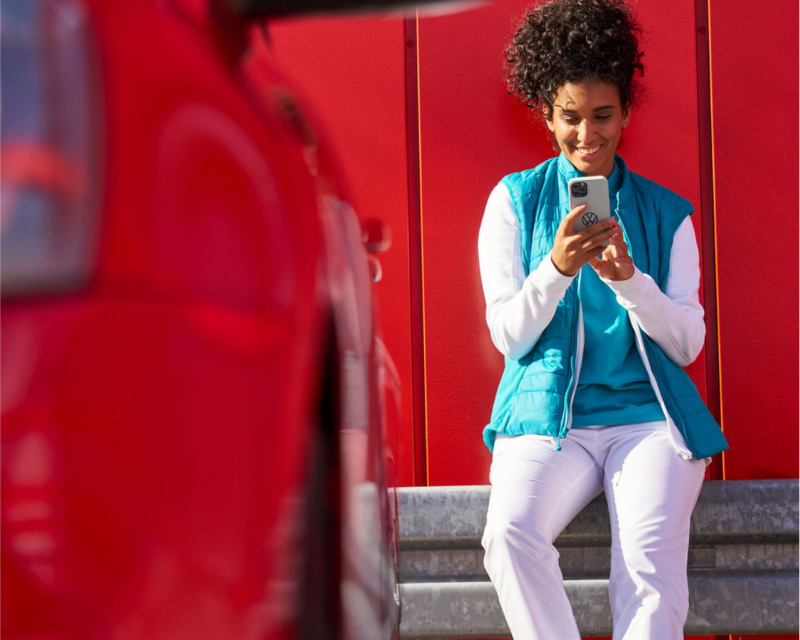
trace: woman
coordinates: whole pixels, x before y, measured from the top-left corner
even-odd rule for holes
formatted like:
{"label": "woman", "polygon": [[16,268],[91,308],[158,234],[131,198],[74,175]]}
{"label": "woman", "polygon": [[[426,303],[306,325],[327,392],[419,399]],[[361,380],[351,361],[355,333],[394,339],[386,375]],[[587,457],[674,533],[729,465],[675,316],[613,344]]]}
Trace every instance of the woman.
{"label": "woman", "polygon": [[[492,491],[483,542],[486,564],[514,639],[566,640],[580,637],[563,585],[553,541],[578,512],[604,489],[612,525],[610,595],[615,639],[680,639],[688,610],[687,558],[690,516],[699,493],[708,457],[728,448],[723,436],[682,368],[697,358],[704,341],[703,311],[698,299],[699,257],[688,200],[630,171],[616,151],[636,98],[635,75],[643,72],[637,36],[639,28],[626,4],[615,0],[556,0],[530,10],[506,53],[511,66],[510,85],[530,107],[539,110],[562,153],[535,168],[505,177],[490,194],[479,236],[480,265],[492,341],[507,359],[484,440],[493,453],[491,472]],[[583,175],[608,177],[612,217],[577,232],[573,228],[584,207],[568,210],[567,180]]]}

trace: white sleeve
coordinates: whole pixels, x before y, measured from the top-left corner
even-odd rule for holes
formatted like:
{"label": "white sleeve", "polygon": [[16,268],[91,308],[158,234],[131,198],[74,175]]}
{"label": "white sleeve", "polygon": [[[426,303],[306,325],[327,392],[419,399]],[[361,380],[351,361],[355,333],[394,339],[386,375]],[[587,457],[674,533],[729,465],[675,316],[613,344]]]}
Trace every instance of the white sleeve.
{"label": "white sleeve", "polygon": [[558,303],[563,297],[573,278],[561,274],[554,266],[548,253],[537,268],[526,279],[523,268],[521,249],[521,229],[511,196],[506,186],[501,183],[496,186],[488,199],[479,234],[478,247],[481,278],[487,307],[486,318],[493,343],[503,355],[516,360],[529,353],[555,314]]}
{"label": "white sleeve", "polygon": [[700,271],[698,247],[691,219],[688,215],[675,232],[670,258],[670,268],[665,292],[661,291],[653,279],[637,269],[629,280],[621,281],[604,280],[615,293],[618,302],[626,309],[642,330],[656,342],[672,361],[683,368],[694,361],[703,347],[705,336],[704,311],[699,300]]}

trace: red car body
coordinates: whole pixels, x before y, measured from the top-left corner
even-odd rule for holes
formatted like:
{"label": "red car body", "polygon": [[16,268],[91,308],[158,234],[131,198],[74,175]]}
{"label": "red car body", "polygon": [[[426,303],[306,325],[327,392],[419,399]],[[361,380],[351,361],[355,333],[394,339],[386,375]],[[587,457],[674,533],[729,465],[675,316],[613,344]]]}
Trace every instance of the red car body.
{"label": "red car body", "polygon": [[396,512],[387,422],[395,425],[392,366],[374,330],[369,266],[359,227],[320,143],[269,58],[262,31],[204,0],[9,0],[3,2],[2,247],[2,633],[9,638],[196,638],[393,637],[398,621]]}

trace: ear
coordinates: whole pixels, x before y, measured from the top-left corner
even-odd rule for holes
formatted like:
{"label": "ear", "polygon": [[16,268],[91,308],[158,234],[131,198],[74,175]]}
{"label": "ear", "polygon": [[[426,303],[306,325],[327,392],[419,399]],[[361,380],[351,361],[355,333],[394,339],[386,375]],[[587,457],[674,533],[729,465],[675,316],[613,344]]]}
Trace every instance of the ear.
{"label": "ear", "polygon": [[624,128],[628,126],[630,122],[631,110],[630,106],[628,106],[623,109],[622,114],[622,127]]}
{"label": "ear", "polygon": [[547,105],[543,105],[542,110],[543,108],[543,114],[545,122],[548,128],[552,132],[554,132],[554,124],[552,120],[552,114],[548,114],[548,109]]}

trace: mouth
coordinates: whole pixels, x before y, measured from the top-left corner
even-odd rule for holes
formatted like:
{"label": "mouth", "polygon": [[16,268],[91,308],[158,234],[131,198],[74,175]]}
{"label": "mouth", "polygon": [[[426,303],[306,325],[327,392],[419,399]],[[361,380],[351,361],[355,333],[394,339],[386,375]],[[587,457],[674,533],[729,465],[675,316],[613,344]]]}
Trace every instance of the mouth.
{"label": "mouth", "polygon": [[601,150],[603,145],[598,145],[590,147],[581,147],[575,146],[573,147],[576,153],[582,158],[588,159],[596,155]]}

